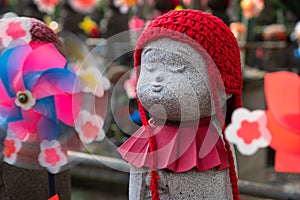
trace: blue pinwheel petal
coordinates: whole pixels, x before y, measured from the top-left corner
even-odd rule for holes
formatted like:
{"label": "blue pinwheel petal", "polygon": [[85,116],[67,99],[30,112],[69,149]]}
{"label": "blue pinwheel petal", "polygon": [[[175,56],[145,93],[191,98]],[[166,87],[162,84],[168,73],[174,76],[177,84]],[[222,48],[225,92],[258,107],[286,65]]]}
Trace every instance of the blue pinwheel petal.
{"label": "blue pinwheel petal", "polygon": [[34,110],[37,112],[41,114],[45,117],[49,118],[51,120],[55,121],[57,120],[57,116],[56,112],[54,96],[50,96],[43,98],[36,101],[36,105],[34,106]]}
{"label": "blue pinwheel petal", "polygon": [[60,130],[58,121],[56,120],[49,119],[48,117],[42,117],[39,122],[37,128],[38,134],[41,141],[43,140],[47,140],[50,141],[56,139],[60,136],[61,131]]}
{"label": "blue pinwheel petal", "polygon": [[23,76],[23,81],[24,79],[25,86],[28,90],[33,91],[34,89],[40,85],[48,85],[52,87],[53,96],[54,95],[60,92],[71,93],[75,93],[80,91],[79,83],[77,79],[79,78],[74,73],[70,71],[66,68],[61,69],[59,68],[54,68],[44,71],[30,72]]}
{"label": "blue pinwheel petal", "polygon": [[34,110],[39,113],[43,115],[43,116],[38,123],[38,128],[37,126],[39,136],[41,140],[48,140],[50,141],[57,138],[60,134],[60,130],[59,123],[57,119],[55,104],[54,100],[54,96],[49,96],[44,98],[37,100],[35,107],[34,105]]}
{"label": "blue pinwheel petal", "polygon": [[2,125],[9,124],[7,123],[18,121],[23,119],[22,114],[20,108],[15,105],[14,106],[10,108],[11,107],[0,106],[0,126]]}
{"label": "blue pinwheel petal", "polygon": [[10,97],[14,97],[16,92],[13,87],[13,81],[20,70],[22,70],[22,66],[24,61],[28,55],[32,50],[30,46],[28,45],[22,45],[14,48],[8,49],[3,52],[0,57],[0,77],[7,92]]}

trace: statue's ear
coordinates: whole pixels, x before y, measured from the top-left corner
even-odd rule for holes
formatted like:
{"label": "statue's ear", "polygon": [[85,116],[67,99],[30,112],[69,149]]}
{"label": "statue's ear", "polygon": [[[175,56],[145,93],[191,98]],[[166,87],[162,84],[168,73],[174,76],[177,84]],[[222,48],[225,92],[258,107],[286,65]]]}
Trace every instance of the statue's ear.
{"label": "statue's ear", "polygon": [[232,94],[226,94],[226,100],[230,99],[232,96]]}

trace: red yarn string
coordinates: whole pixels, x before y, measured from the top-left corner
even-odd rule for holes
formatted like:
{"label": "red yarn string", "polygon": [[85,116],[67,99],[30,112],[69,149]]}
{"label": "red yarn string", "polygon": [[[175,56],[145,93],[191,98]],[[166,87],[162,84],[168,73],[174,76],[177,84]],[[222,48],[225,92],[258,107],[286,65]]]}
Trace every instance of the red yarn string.
{"label": "red yarn string", "polygon": [[158,189],[158,180],[160,179],[159,175],[155,169],[156,163],[155,159],[156,143],[155,139],[152,134],[151,132],[151,128],[149,125],[149,123],[144,109],[139,99],[137,98],[138,107],[140,114],[141,119],[144,126],[146,130],[148,136],[149,142],[149,147],[151,158],[150,156],[151,162],[151,166],[150,170],[151,170],[150,174],[151,178],[150,183],[150,188],[152,196],[152,200],[160,200]]}
{"label": "red yarn string", "polygon": [[229,173],[232,190],[232,192],[233,200],[240,200],[239,196],[240,192],[238,186],[238,180],[237,175],[235,169],[234,159],[233,154],[231,150],[230,145],[227,139],[226,139],[224,131],[226,126],[224,122],[224,117],[220,102],[218,99],[218,90],[216,84],[214,64],[210,64],[208,69],[210,81],[210,85],[213,97],[214,104],[219,122],[221,126],[224,124],[222,128],[222,134],[225,145],[225,148],[227,152],[228,158],[228,160],[230,164]]}

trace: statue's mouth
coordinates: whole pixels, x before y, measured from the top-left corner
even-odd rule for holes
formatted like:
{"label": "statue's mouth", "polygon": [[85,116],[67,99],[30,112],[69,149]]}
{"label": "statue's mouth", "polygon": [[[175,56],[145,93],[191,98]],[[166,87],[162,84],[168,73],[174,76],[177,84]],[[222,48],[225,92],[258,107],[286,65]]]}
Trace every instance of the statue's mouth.
{"label": "statue's mouth", "polygon": [[152,91],[154,92],[158,92],[162,91],[163,87],[162,85],[158,84],[153,84],[151,87]]}

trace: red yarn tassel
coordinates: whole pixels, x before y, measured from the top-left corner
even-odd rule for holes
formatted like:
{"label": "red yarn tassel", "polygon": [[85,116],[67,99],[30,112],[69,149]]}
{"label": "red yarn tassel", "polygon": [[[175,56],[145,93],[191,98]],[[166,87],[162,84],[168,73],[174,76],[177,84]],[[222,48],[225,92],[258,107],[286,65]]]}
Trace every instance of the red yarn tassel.
{"label": "red yarn tassel", "polygon": [[233,200],[240,200],[240,196],[239,198],[240,192],[238,186],[238,182],[237,173],[236,175],[234,160],[233,155],[231,150],[230,145],[228,141],[225,137],[224,131],[225,129],[225,125],[224,128],[222,132],[224,141],[225,143],[225,147],[227,151],[229,163],[230,163],[230,167],[229,171],[231,184],[232,186],[232,190]]}
{"label": "red yarn tassel", "polygon": [[145,111],[141,103],[137,97],[138,108],[140,113],[140,114],[142,122],[145,128],[148,135],[149,143],[149,149],[151,153],[151,166],[150,171],[151,169],[150,176],[151,176],[150,183],[150,188],[152,196],[152,200],[160,200],[158,189],[158,181],[160,178],[159,174],[155,170],[156,163],[155,160],[156,142],[154,137],[152,136],[151,129],[148,122]]}
{"label": "red yarn tassel", "polygon": [[225,135],[224,131],[226,126],[225,127],[225,118],[219,101],[217,97],[218,97],[218,89],[217,89],[214,66],[212,65],[213,66],[209,66],[209,70],[208,70],[210,78],[210,85],[212,92],[213,99],[218,119],[220,125],[224,124],[222,128],[222,134],[225,145],[225,148],[227,152],[229,164],[230,164],[229,173],[232,190],[232,192],[233,200],[240,200],[239,196],[240,192],[238,186],[238,180],[235,168],[234,158],[231,150],[230,145],[225,136]]}
{"label": "red yarn tassel", "polygon": [[158,189],[158,181],[160,178],[158,173],[156,172],[158,171],[151,171],[151,175],[150,186],[152,196],[152,200],[160,200]]}

